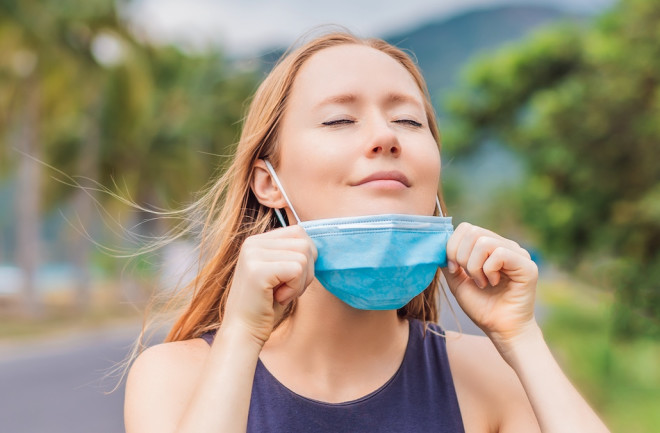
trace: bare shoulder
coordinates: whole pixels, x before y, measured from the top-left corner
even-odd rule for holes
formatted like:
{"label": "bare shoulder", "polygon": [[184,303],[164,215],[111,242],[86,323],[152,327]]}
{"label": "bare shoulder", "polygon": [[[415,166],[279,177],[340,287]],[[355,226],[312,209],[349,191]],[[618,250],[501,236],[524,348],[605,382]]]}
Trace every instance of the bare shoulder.
{"label": "bare shoulder", "polygon": [[[192,339],[190,340],[164,343],[150,347],[140,354],[131,367],[127,378],[125,398],[125,423],[127,432],[148,431],[169,431],[167,423],[171,423],[180,417],[199,379],[199,375],[210,349],[208,344],[202,339]],[[168,414],[167,418],[162,416]]]}
{"label": "bare shoulder", "polygon": [[493,365],[483,373],[494,372],[493,369],[503,370],[512,370],[501,357],[492,343],[487,337],[460,333],[453,331],[446,331],[448,355],[462,365],[466,363],[475,363],[482,364],[485,360]]}
{"label": "bare shoulder", "polygon": [[210,349],[209,345],[203,340],[199,338],[194,339],[158,344],[150,347],[140,354],[131,367],[131,375],[141,375],[143,372],[147,374],[154,369],[160,370],[164,368],[168,370],[172,367],[183,366],[187,366],[191,363],[203,363]]}
{"label": "bare shoulder", "polygon": [[453,376],[457,379],[483,393],[494,389],[498,389],[498,396],[504,390],[514,391],[519,382],[515,373],[500,355],[490,340],[486,337],[447,331],[447,349]]}
{"label": "bare shoulder", "polygon": [[[466,426],[466,431],[534,431],[537,426],[536,420],[524,390],[515,372],[504,360],[488,337],[463,334],[447,331],[447,350],[458,399]],[[473,422],[478,428],[466,425],[473,414]]]}

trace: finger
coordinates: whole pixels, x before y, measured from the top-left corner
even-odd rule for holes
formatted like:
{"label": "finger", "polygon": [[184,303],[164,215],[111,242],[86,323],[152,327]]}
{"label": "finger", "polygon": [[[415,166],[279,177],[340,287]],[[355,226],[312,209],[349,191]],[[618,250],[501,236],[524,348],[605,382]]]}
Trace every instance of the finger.
{"label": "finger", "polygon": [[517,248],[514,248],[514,250],[525,258],[531,260],[531,256],[529,252],[518,244],[514,242],[516,244]]}
{"label": "finger", "polygon": [[252,250],[248,251],[251,261],[262,262],[275,262],[294,261],[299,263],[305,267],[311,261],[307,255],[298,251],[284,250],[278,250],[263,249],[259,250]]}
{"label": "finger", "polygon": [[[504,245],[515,251],[524,257],[530,258],[529,253],[514,241],[503,237],[500,235],[487,229],[464,222],[459,224],[450,238],[447,245],[447,257],[449,262],[458,260],[460,246],[463,244],[467,251],[471,250],[470,245],[478,238],[484,236],[503,241]],[[451,264],[449,267],[451,272]],[[469,257],[469,254],[464,255]],[[472,239],[472,241],[467,240]]]}
{"label": "finger", "polygon": [[[314,281],[315,277],[315,266],[316,254],[311,260],[307,260],[307,269],[305,283],[304,281],[303,293],[312,282]],[[314,249],[315,253],[316,249]]]}
{"label": "finger", "polygon": [[476,241],[467,261],[466,269],[468,273],[475,281],[479,287],[483,289],[489,284],[493,286],[497,285],[499,282],[499,272],[495,275],[487,275],[482,268],[485,262],[494,250],[504,244],[503,240],[481,235]]}
{"label": "finger", "polygon": [[526,250],[519,245],[516,241],[496,235],[500,239],[505,243],[502,245],[508,248],[514,252],[519,254],[524,257],[530,259],[531,257],[527,250]]}
{"label": "finger", "polygon": [[268,262],[264,263],[264,270],[268,272],[273,277],[269,284],[273,291],[273,299],[280,304],[286,304],[296,297],[303,293],[304,283],[306,280],[306,267],[296,261],[283,261],[281,262]]}
{"label": "finger", "polygon": [[292,287],[284,285],[285,286],[278,287],[274,292],[274,301],[279,304],[284,306],[288,304],[292,301],[299,296],[297,290]]}
{"label": "finger", "polygon": [[468,275],[459,267],[455,272],[452,272],[447,269],[442,268],[441,270],[447,282],[447,284],[452,294],[456,297],[457,293],[458,287],[462,285],[465,281],[470,279]]}
{"label": "finger", "polygon": [[457,260],[466,263],[470,253],[475,243],[479,238],[484,237],[491,238],[506,243],[510,243],[512,247],[520,247],[514,242],[509,240],[491,231],[478,226],[470,225],[464,229],[464,233],[461,239],[456,252]]}
{"label": "finger", "polygon": [[458,225],[453,233],[450,237],[447,244],[447,255],[448,265],[450,272],[455,272],[457,269],[457,261],[456,257],[459,245],[460,245],[462,240],[466,233],[472,225],[464,222]]}
{"label": "finger", "polygon": [[246,250],[244,254],[256,259],[268,261],[295,260],[306,266],[307,270],[305,284],[303,290],[314,280],[314,264],[318,255],[317,250],[310,238],[306,239],[272,239],[259,241],[259,245],[254,245],[252,249]]}
{"label": "finger", "polygon": [[275,323],[279,322],[281,318],[285,311],[286,305],[283,305],[279,303],[275,302],[273,305],[273,309],[275,316]]}
{"label": "finger", "polygon": [[468,271],[468,274],[478,282],[481,272],[479,269],[473,275],[468,268],[468,262],[473,249],[477,241],[483,232],[478,228],[480,227],[472,226],[465,232],[457,249],[456,256],[456,260],[459,265]]}
{"label": "finger", "polygon": [[450,257],[454,260],[461,261],[461,255],[464,263],[465,263],[474,243],[479,236],[490,236],[496,238],[501,238],[500,236],[490,231],[463,221],[456,229],[450,238],[447,246],[448,258]]}
{"label": "finger", "polygon": [[487,294],[484,290],[478,287],[462,268],[460,268],[457,272],[453,274],[444,269],[442,271],[445,277],[451,292],[457,301],[459,305],[464,311],[468,312],[476,300],[481,299]]}
{"label": "finger", "polygon": [[478,226],[466,222],[462,222],[457,228],[456,231],[463,231],[467,233],[473,232],[477,236],[488,236],[497,239],[503,240],[509,242],[519,248],[519,245],[513,241],[502,236],[497,233],[485,228]]}
{"label": "finger", "polygon": [[513,281],[525,282],[537,279],[538,275],[538,269],[535,263],[531,260],[523,256],[519,252],[503,247],[497,247],[490,255],[483,265],[483,271],[490,278],[499,279],[500,272],[505,274]]}
{"label": "finger", "polygon": [[277,251],[286,251],[286,250],[298,252],[306,255],[313,260],[316,252],[316,248],[311,240],[309,240],[298,238],[283,238],[281,239],[261,239],[256,241],[252,241],[248,246],[250,248]]}
{"label": "finger", "polygon": [[281,227],[256,235],[251,236],[250,238],[273,239],[279,238],[292,237],[303,238],[308,236],[304,229],[298,225],[293,225],[285,227]]}
{"label": "finger", "polygon": [[503,246],[504,246],[526,258],[531,259],[529,252],[520,246],[517,242],[512,240],[493,233],[496,237],[504,242]]}
{"label": "finger", "polygon": [[[244,243],[251,247],[260,247],[274,249],[290,249],[300,251],[306,253],[315,260],[318,256],[318,252],[314,243],[302,228],[274,236],[269,232],[249,237]],[[288,229],[288,227],[276,230]]]}
{"label": "finger", "polygon": [[294,283],[292,282],[280,283],[279,287],[273,290],[279,291],[282,290],[283,286],[296,286],[296,291],[295,296],[300,296],[313,281],[314,279],[314,261],[305,254],[293,251],[269,250],[263,250],[258,260],[265,262],[279,263],[285,261],[294,261],[300,264],[304,269],[304,273],[300,278],[299,282]]}

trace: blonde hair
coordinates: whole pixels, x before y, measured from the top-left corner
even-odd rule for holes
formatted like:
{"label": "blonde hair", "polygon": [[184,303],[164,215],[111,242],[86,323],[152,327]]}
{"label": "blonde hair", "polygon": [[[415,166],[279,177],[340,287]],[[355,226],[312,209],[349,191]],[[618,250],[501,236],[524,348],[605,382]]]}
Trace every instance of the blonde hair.
{"label": "blonde hair", "polygon": [[[439,146],[440,142],[435,115],[424,80],[414,61],[403,51],[379,39],[361,39],[347,32],[335,32],[318,37],[285,54],[259,87],[250,105],[233,160],[225,172],[211,187],[202,198],[189,208],[198,215],[204,215],[200,236],[199,259],[197,275],[181,292],[181,299],[189,300],[168,334],[165,341],[178,341],[198,337],[205,332],[220,326],[240,249],[245,239],[250,236],[271,230],[279,226],[272,210],[260,204],[250,188],[253,166],[257,158],[268,159],[276,168],[279,162],[278,141],[278,131],[294,81],[302,65],[317,52],[330,47],[351,44],[364,45],[381,51],[399,62],[412,76],[423,95],[427,119],[432,134]],[[427,289],[398,311],[398,316],[436,322],[438,318],[438,274]],[[296,304],[294,301],[285,311],[282,321],[295,312]],[[443,212],[445,208],[441,193],[439,198]]]}

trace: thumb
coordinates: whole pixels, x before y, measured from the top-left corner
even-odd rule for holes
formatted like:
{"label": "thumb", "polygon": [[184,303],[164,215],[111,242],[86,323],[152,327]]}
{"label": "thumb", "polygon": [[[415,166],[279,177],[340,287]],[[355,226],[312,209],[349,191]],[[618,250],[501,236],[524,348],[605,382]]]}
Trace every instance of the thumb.
{"label": "thumb", "polygon": [[450,290],[454,296],[456,296],[456,292],[459,286],[465,282],[469,277],[465,271],[455,262],[450,260],[448,263],[447,267],[441,269],[446,280]]}

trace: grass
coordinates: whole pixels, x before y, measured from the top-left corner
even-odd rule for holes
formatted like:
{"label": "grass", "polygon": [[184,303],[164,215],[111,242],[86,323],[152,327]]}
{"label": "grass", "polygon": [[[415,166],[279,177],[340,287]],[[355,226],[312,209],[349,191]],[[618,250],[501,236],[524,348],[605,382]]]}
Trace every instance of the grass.
{"label": "grass", "polygon": [[568,279],[557,279],[543,282],[539,285],[539,297],[548,307],[549,313],[543,324],[544,333],[549,345],[568,376],[602,417],[613,432],[657,432],[660,425],[660,346],[660,341],[644,338],[626,340],[614,338],[611,332],[611,313],[614,300],[611,294],[593,287],[585,286]]}

